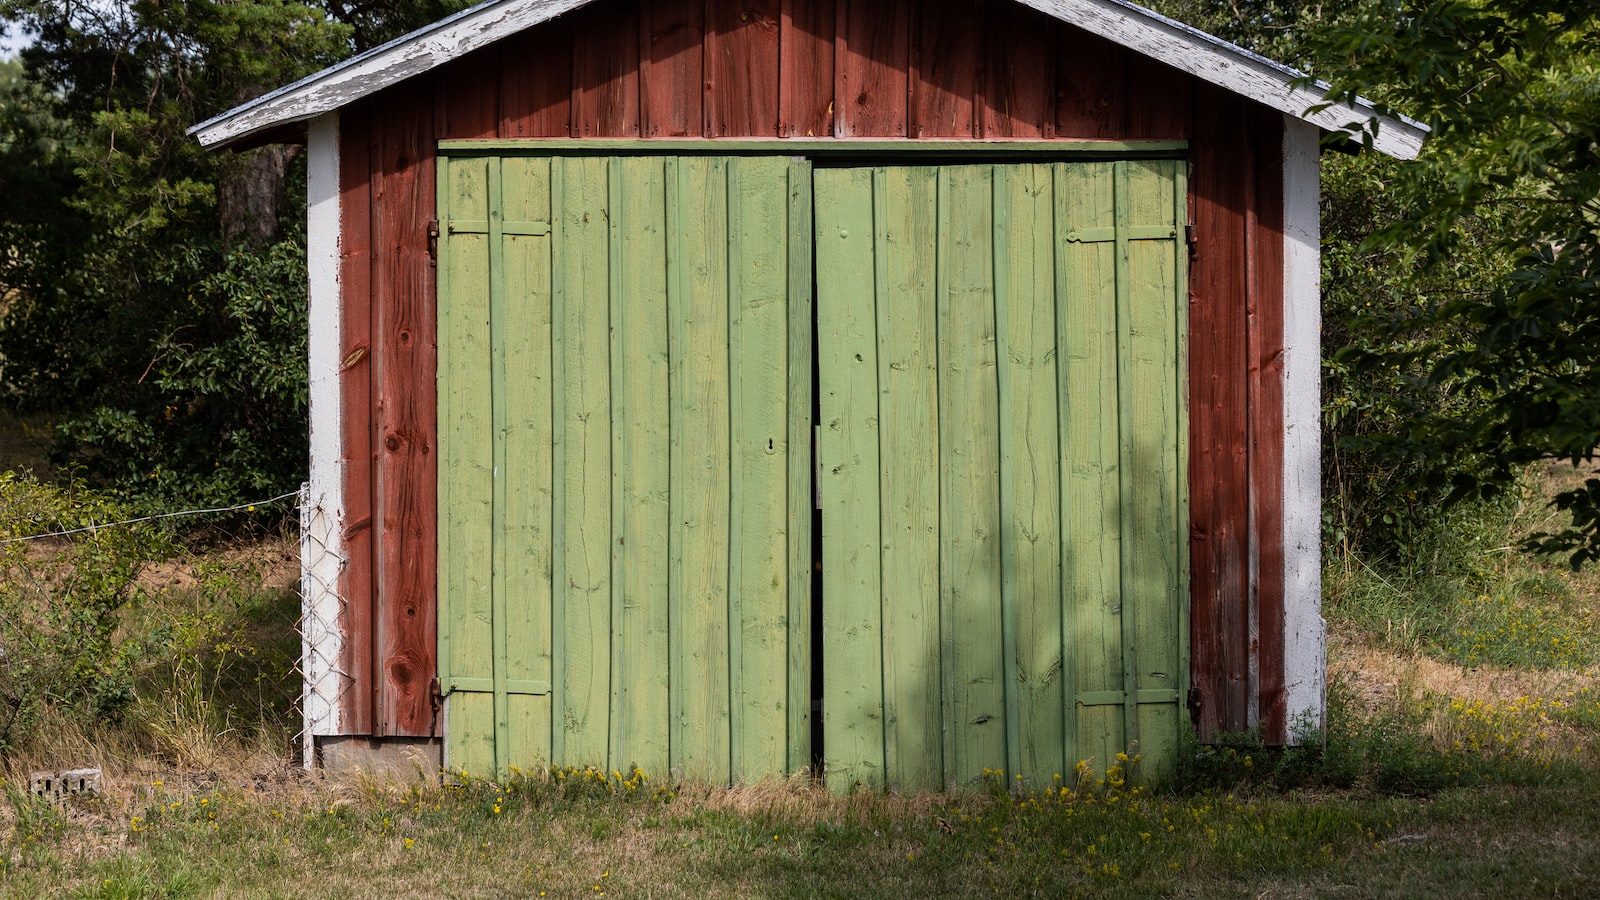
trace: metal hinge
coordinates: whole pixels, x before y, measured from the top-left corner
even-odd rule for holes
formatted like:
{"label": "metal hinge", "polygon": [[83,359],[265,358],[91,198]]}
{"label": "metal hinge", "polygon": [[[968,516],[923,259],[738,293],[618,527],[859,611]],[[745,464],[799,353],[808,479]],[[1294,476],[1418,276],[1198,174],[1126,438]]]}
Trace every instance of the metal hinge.
{"label": "metal hinge", "polygon": [[429,734],[433,736],[439,735],[439,729],[442,707],[443,695],[441,683],[438,677],[430,678],[429,690],[431,705],[431,720]]}
{"label": "metal hinge", "polygon": [[427,249],[431,264],[436,266],[438,258],[438,246],[440,234],[440,224],[437,218],[429,221],[427,228]]}
{"label": "metal hinge", "polygon": [[1191,222],[1185,226],[1185,239],[1187,244],[1192,247],[1197,244],[1197,225]]}
{"label": "metal hinge", "polygon": [[1188,711],[1192,722],[1198,722],[1202,704],[1201,693],[1199,689],[1195,687],[1191,687],[1188,692],[1187,701]]}

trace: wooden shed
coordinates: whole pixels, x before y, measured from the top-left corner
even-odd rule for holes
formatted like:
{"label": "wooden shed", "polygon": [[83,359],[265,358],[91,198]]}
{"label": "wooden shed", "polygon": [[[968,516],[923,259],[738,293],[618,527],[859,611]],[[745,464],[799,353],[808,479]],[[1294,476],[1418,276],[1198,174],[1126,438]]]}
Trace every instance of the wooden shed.
{"label": "wooden shed", "polygon": [[1104,0],[492,0],[196,126],[208,147],[304,140],[309,156],[311,474],[304,506],[306,755],[328,764],[393,757],[403,749],[475,774],[543,763],[605,766],[721,782],[777,777],[821,762],[830,784],[929,789],[972,784],[991,768],[1034,783],[1129,749],[1162,770],[1190,722],[1203,739],[1254,728],[1273,743],[1321,726],[1325,637],[1319,613],[1318,164],[1321,133],[1364,122],[1378,150],[1413,157],[1424,129],[1322,101],[1285,68],[1134,5]]}

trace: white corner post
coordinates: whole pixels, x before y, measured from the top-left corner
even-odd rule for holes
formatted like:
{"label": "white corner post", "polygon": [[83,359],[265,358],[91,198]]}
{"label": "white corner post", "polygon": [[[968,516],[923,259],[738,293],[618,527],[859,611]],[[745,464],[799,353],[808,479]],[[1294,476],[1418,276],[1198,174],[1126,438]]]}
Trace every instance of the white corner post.
{"label": "white corner post", "polygon": [[1320,373],[1320,128],[1293,116],[1285,116],[1284,145],[1284,430],[1283,504],[1284,576],[1284,677],[1289,744],[1321,740],[1326,703],[1326,634],[1321,612]]}
{"label": "white corner post", "polygon": [[316,737],[338,733],[343,676],[339,666],[343,648],[340,579],[346,560],[343,543],[342,444],[339,385],[341,339],[339,113],[331,111],[308,122],[307,163],[308,220],[307,227],[308,281],[308,385],[310,447],[309,481],[302,492],[301,533],[302,584],[303,764],[309,768],[315,764]]}

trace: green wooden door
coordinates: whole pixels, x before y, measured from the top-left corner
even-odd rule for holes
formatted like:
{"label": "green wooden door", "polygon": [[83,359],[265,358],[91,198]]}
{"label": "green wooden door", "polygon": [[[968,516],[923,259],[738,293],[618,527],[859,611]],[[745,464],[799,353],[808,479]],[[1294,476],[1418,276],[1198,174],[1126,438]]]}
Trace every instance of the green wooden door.
{"label": "green wooden door", "polygon": [[977,784],[989,769],[1036,787],[1071,778],[1080,759],[1103,772],[1123,750],[1142,754],[1144,771],[1167,769],[1174,758],[1187,682],[1186,624],[1185,247],[1179,236],[1187,198],[1182,161],[1125,162],[817,169],[814,188],[823,542],[823,742],[828,782],[838,790],[859,783],[913,790]]}
{"label": "green wooden door", "polygon": [[589,765],[720,782],[775,776],[809,765],[812,341],[809,165],[782,158],[488,156],[444,153],[439,168],[439,655],[447,767],[477,774],[536,764]]}

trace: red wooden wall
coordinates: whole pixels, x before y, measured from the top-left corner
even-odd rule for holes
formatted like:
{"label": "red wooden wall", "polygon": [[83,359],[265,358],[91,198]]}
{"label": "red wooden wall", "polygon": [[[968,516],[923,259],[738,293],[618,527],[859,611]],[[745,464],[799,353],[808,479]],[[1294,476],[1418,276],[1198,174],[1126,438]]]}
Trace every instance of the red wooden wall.
{"label": "red wooden wall", "polygon": [[1007,0],[602,0],[352,105],[341,113],[344,352],[342,390],[347,458],[346,670],[353,682],[341,715],[347,734],[422,735],[439,733],[430,697],[435,638],[434,273],[427,254],[426,224],[434,217],[434,146],[442,138],[751,137],[905,137],[912,153],[917,138],[1189,140],[1192,214],[1198,232],[1191,270],[1190,343],[1192,662],[1202,736],[1247,728],[1257,716],[1269,741],[1284,737],[1282,498],[1282,116]]}

